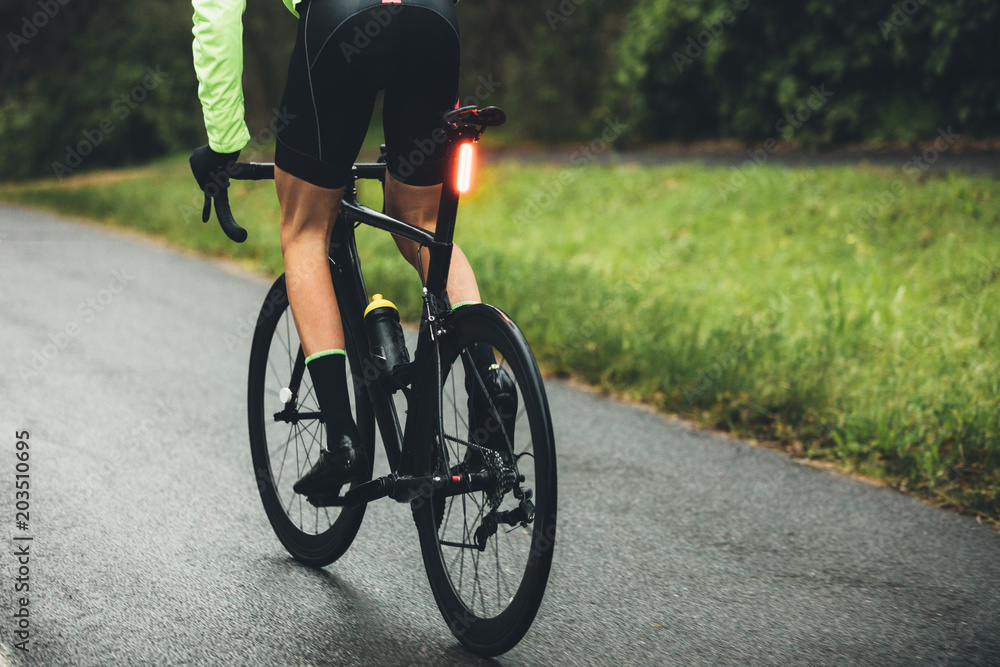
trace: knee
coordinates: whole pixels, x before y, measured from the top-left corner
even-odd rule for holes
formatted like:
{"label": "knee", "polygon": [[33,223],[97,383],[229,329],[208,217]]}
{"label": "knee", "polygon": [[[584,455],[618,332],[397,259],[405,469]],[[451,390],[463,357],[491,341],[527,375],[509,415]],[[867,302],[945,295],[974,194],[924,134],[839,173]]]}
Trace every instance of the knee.
{"label": "knee", "polygon": [[282,257],[286,262],[290,256],[299,257],[305,254],[310,254],[314,251],[314,247],[325,249],[322,236],[305,233],[301,228],[297,229],[291,228],[288,229],[282,228],[280,232],[280,245]]}
{"label": "knee", "polygon": [[283,258],[289,250],[293,247],[298,240],[299,236],[289,226],[281,225],[279,234],[280,238],[280,246]]}
{"label": "knee", "polygon": [[303,221],[293,219],[288,221],[283,221],[279,230],[280,243],[282,255],[302,249],[319,248],[325,250],[328,244],[332,225],[325,227],[317,225],[303,224]]}

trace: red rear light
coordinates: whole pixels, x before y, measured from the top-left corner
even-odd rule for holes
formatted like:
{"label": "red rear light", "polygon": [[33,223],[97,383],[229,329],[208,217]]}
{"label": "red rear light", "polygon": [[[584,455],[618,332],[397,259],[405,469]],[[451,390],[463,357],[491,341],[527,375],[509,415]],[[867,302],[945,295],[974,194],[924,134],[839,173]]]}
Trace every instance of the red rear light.
{"label": "red rear light", "polygon": [[474,182],[475,164],[475,151],[471,142],[463,142],[458,149],[458,164],[455,185],[458,192],[463,194],[470,191]]}

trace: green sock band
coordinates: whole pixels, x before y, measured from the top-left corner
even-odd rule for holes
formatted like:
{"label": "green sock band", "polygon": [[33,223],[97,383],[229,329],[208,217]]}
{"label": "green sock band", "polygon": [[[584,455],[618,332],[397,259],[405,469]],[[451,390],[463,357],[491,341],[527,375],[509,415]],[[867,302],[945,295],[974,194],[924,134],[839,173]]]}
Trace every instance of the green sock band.
{"label": "green sock band", "polygon": [[457,303],[452,306],[453,310],[464,306],[476,304],[481,303],[478,301],[474,301],[470,300],[468,301],[464,301]]}
{"label": "green sock band", "polygon": [[346,351],[341,349],[333,349],[315,353],[306,358],[305,362],[307,365],[312,361],[319,358],[331,355],[342,355],[346,357]]}

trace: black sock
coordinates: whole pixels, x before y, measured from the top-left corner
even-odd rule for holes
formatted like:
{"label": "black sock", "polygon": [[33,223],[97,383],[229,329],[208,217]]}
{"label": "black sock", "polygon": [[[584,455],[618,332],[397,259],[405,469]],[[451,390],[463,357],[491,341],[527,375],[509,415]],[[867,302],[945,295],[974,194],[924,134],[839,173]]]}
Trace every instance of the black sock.
{"label": "black sock", "polygon": [[346,374],[346,355],[341,350],[332,350],[312,355],[307,361],[307,367],[313,382],[314,390],[324,421],[328,429],[341,420],[353,420],[349,398]]}
{"label": "black sock", "polygon": [[[466,390],[470,398],[480,387],[481,377],[492,365],[497,364],[493,348],[487,343],[474,343],[467,348],[468,356],[462,355],[463,364],[465,368],[465,380]],[[469,363],[471,358],[471,368]]]}
{"label": "black sock", "polygon": [[479,369],[487,369],[496,363],[495,355],[492,346],[487,343],[474,343],[469,349],[475,366]]}

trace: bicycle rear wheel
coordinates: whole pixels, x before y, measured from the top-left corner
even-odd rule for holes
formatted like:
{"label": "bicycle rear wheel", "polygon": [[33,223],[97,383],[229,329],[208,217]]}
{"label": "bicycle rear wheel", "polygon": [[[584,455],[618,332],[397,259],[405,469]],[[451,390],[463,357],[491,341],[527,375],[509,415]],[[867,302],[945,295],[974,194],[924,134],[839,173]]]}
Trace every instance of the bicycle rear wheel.
{"label": "bicycle rear wheel", "polygon": [[[321,567],[333,562],[345,552],[356,535],[365,513],[365,505],[348,511],[335,507],[316,508],[292,490],[292,485],[316,462],[325,438],[325,428],[319,417],[319,409],[288,304],[284,274],[275,281],[261,309],[251,349],[248,384],[248,411],[250,442],[257,484],[266,513],[276,535],[290,554],[304,564]],[[358,427],[367,448],[370,462],[374,459],[374,416],[366,390],[349,381],[349,389]]]}
{"label": "bicycle rear wheel", "polygon": [[[552,560],[556,521],[556,467],[553,432],[543,383],[530,349],[516,326],[499,310],[482,304],[460,308],[448,332],[440,337],[442,384],[440,394],[442,420],[429,419],[423,424],[420,442],[426,445],[417,463],[425,472],[470,473],[496,466],[496,473],[513,468],[523,479],[519,484],[447,497],[433,496],[430,500],[413,504],[426,571],[440,611],[458,640],[478,655],[491,656],[506,652],[521,640],[536,616],[547,582]],[[490,380],[484,375],[503,372],[512,380],[516,403],[497,401],[492,417],[470,417],[469,393],[481,392]],[[490,347],[497,365],[486,373],[475,367],[473,349],[482,357],[482,346]],[[500,455],[497,459],[473,446],[477,444]],[[437,378],[429,378],[429,386],[436,386]]]}

